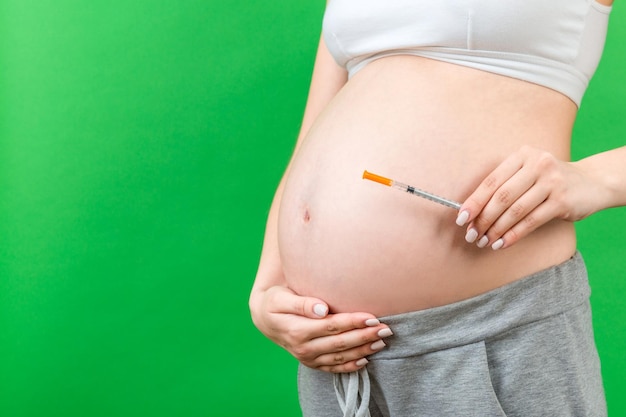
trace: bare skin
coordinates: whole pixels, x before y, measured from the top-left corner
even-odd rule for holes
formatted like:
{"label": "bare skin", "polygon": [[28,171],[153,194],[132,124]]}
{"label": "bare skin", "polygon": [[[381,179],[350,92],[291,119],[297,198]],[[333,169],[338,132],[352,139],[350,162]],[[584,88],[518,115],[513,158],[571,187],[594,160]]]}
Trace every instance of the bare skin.
{"label": "bare skin", "polygon": [[[441,62],[408,56],[395,56],[373,62],[355,76],[334,98],[319,117],[295,156],[284,191],[278,222],[278,235],[282,266],[288,287],[302,295],[313,295],[326,301],[333,312],[368,311],[379,317],[447,304],[479,294],[565,260],[575,252],[575,239],[571,222],[554,221],[506,251],[480,250],[464,240],[465,231],[454,224],[458,212],[361,180],[361,172],[366,168],[462,202],[500,162],[524,146],[541,149],[563,160],[569,156],[569,139],[576,108],[570,100],[551,90],[504,77]],[[506,194],[496,192],[496,199],[505,201]],[[473,222],[479,227],[481,216]]]}
{"label": "bare skin", "polygon": [[[350,372],[367,364],[366,356],[382,348],[390,331],[377,317],[452,303],[490,290],[569,259],[576,249],[573,222],[608,207],[626,205],[624,147],[575,162],[569,162],[571,131],[577,110],[575,104],[556,91],[518,80],[430,60],[406,56],[389,57],[373,62],[346,83],[346,73],[333,62],[321,41],[303,125],[294,156],[277,192],[269,217],[262,258],[250,299],[252,318],[260,330],[307,366],[331,372]],[[359,179],[364,168],[463,202],[458,212]]]}

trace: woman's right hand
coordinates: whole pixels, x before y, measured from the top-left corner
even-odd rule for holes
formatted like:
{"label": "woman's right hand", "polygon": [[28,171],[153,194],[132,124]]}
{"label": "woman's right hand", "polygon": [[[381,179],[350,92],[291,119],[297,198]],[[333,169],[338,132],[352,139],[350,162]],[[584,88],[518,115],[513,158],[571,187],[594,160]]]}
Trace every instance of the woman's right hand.
{"label": "woman's right hand", "polygon": [[284,348],[303,364],[308,367],[328,372],[339,373],[356,371],[368,363],[366,357],[384,348],[385,344],[383,339],[393,334],[387,325],[380,323],[374,315],[365,312],[328,314],[328,305],[318,298],[299,296],[285,286],[273,286],[261,292],[253,293],[250,302],[250,306],[253,320],[258,329],[270,339]]}

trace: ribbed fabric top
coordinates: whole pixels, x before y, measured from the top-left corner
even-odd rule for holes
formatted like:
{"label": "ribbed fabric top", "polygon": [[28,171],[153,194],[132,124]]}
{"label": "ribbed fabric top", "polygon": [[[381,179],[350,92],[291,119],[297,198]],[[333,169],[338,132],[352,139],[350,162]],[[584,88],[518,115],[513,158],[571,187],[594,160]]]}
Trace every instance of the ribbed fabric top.
{"label": "ribbed fabric top", "polygon": [[415,55],[466,66],[527,81],[553,89],[567,96],[579,106],[588,84],[598,65],[604,46],[611,7],[602,5],[595,0],[427,0],[330,0],[325,13],[323,31],[325,43],[337,62],[353,75],[372,61],[386,56],[404,54]]}

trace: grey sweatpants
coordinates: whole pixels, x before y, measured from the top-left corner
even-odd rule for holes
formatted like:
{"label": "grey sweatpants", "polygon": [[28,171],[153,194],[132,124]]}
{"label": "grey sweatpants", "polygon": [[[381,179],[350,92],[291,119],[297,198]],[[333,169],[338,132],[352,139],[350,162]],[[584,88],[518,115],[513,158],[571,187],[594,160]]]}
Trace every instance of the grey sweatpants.
{"label": "grey sweatpants", "polygon": [[594,341],[589,300],[590,292],[585,265],[578,252],[574,257],[566,262],[471,299],[440,307],[381,318],[395,333],[386,340],[387,348],[369,357],[370,363],[361,371],[350,374],[331,374],[300,366],[298,380],[300,402],[304,417],[333,417],[348,416],[396,417],[443,416],[465,417],[516,416],[524,417],[607,416],[606,406],[598,356]]}

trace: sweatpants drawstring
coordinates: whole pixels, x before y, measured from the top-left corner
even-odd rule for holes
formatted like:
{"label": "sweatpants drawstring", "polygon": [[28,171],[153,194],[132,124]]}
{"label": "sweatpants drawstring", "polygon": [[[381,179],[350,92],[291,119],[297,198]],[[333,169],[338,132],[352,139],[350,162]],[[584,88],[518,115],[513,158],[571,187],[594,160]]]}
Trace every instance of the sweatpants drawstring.
{"label": "sweatpants drawstring", "polygon": [[370,381],[367,369],[364,367],[357,371],[349,373],[334,374],[334,386],[336,395],[344,417],[370,417],[369,407],[370,393]]}

